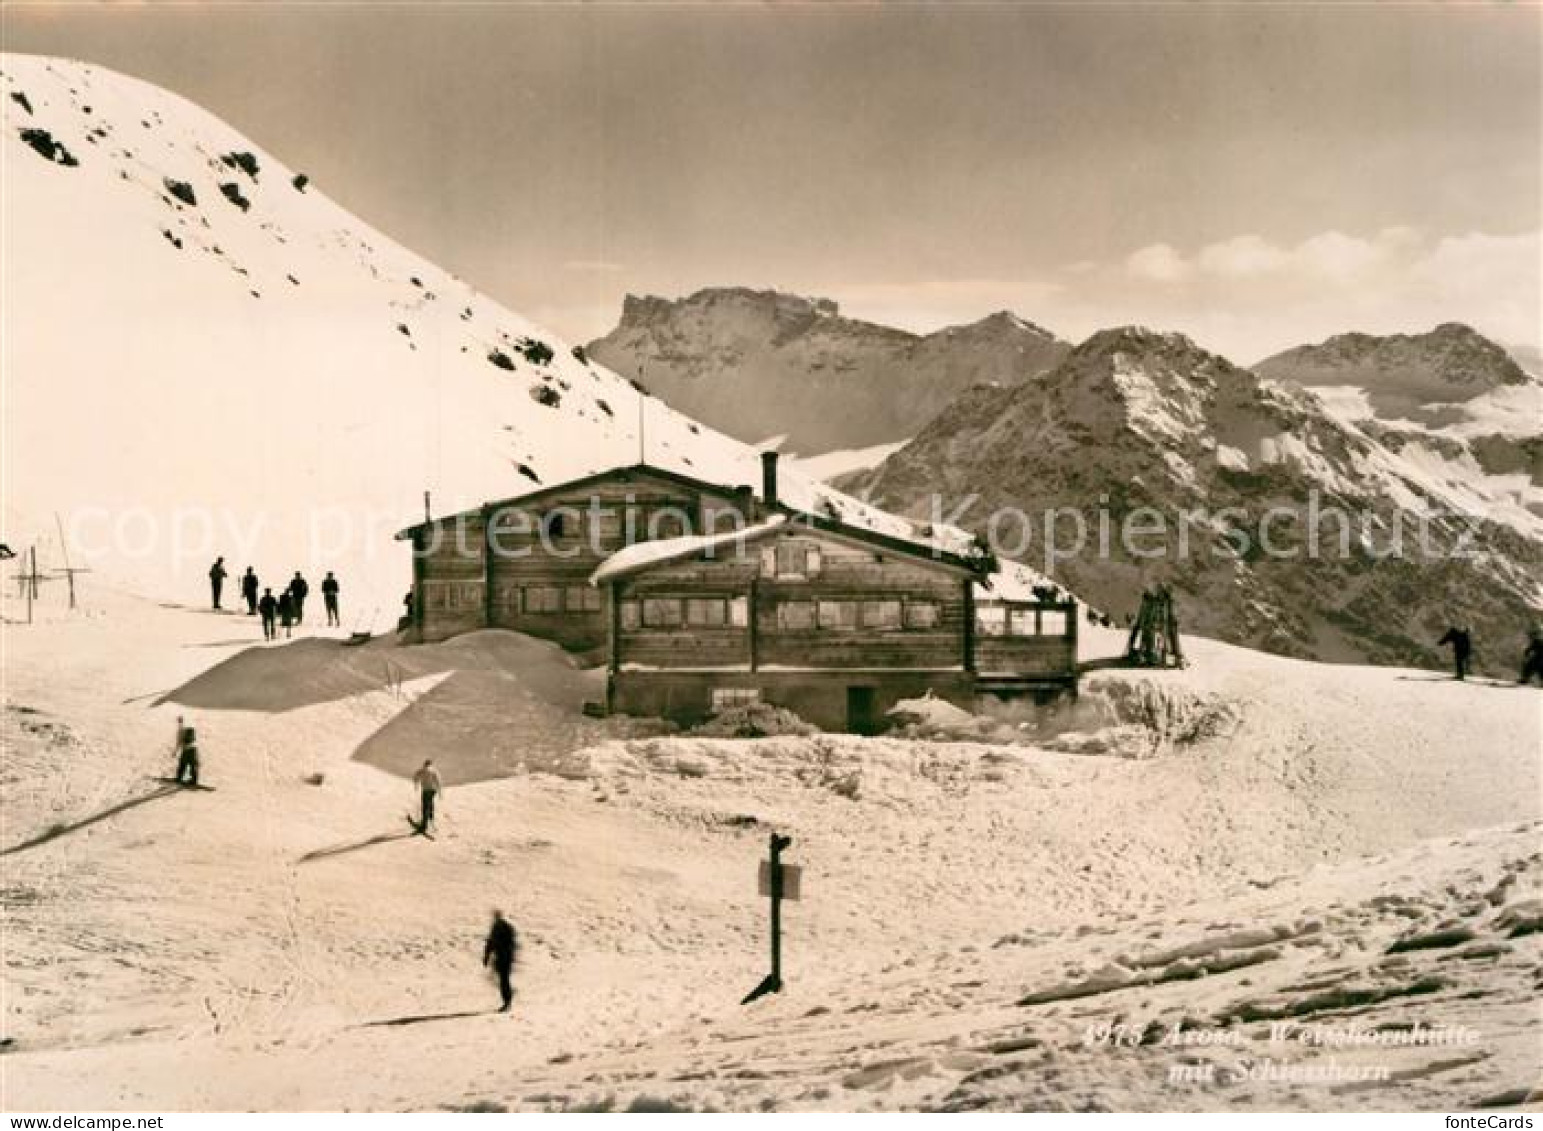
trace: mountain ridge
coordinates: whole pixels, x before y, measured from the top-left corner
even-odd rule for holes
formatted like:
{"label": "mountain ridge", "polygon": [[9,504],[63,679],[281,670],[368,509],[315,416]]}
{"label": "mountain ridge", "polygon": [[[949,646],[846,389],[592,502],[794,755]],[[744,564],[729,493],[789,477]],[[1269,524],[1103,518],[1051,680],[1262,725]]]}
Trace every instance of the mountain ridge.
{"label": "mountain ridge", "polygon": [[1014,384],[1044,370],[1070,348],[1048,331],[1008,311],[994,312],[974,322],[922,334],[844,316],[835,300],[744,287],[711,287],[678,299],[628,295],[616,329],[585,346],[589,354],[621,374],[640,381],[673,407],[748,441],[782,435],[788,448],[803,456],[905,440],[962,389],[986,379]]}

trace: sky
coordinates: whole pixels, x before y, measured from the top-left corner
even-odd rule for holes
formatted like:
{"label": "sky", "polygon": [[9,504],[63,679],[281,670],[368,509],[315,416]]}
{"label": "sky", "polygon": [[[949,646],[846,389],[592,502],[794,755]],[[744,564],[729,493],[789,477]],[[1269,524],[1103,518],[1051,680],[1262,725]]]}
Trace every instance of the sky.
{"label": "sky", "polygon": [[167,87],[214,112],[382,231],[575,342],[612,328],[626,293],[679,296],[709,285],[767,287],[835,298],[849,314],[923,331],[1008,309],[1075,341],[1103,326],[1130,323],[1181,330],[1242,363],[1344,330],[1411,331],[1462,320],[1507,343],[1539,345],[1543,7],[1530,4],[760,4],[580,5],[312,3],[7,4],[0,12],[4,49],[85,59]]}

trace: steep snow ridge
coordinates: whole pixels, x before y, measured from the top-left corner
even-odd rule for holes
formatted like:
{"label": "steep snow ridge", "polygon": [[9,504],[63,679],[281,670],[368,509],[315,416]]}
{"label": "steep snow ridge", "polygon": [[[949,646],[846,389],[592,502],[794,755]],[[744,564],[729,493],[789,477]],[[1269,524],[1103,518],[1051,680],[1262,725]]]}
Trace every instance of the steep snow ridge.
{"label": "steep snow ridge", "polygon": [[[393,608],[408,577],[407,556],[389,535],[421,515],[425,490],[440,514],[640,459],[725,485],[759,482],[757,452],[691,420],[357,220],[299,173],[201,109],[148,84],[86,64],[8,54],[3,58],[4,332],[6,537],[14,546],[38,542],[44,567],[62,565],[53,515],[60,514],[75,559],[158,593],[195,591],[213,555],[223,553],[234,573],[253,563],[266,582],[302,570],[336,569],[344,579],[345,609]],[[781,485],[787,502],[906,537],[913,526],[823,487],[790,468]]]}

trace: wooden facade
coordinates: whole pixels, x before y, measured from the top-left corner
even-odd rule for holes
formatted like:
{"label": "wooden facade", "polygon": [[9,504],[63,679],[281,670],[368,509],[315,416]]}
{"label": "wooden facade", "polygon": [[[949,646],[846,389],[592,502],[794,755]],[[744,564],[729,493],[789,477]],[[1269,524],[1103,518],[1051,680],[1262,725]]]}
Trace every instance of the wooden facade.
{"label": "wooden facade", "polygon": [[919,545],[902,552],[852,528],[793,522],[705,552],[687,550],[679,559],[646,562],[634,571],[603,572],[611,615],[609,696],[612,710],[693,722],[739,702],[761,699],[784,706],[828,730],[875,730],[897,701],[929,692],[969,707],[978,693],[1023,694],[1076,688],[1076,606],[1068,602],[977,600],[978,572],[958,559],[942,557]]}
{"label": "wooden facade", "polygon": [[982,562],[791,509],[777,502],[775,457],[769,457],[759,500],[749,488],[718,486],[645,465],[622,468],[413,527],[400,536],[414,542],[414,640],[432,641],[491,626],[529,633],[608,662],[608,707],[616,712],[667,717],[688,725],[732,704],[760,699],[784,706],[825,729],[872,731],[897,700],[932,693],[970,708],[978,696],[1076,691],[1077,605],[1036,589],[1034,600],[1007,600],[986,585]]}
{"label": "wooden facade", "polygon": [[554,641],[575,652],[596,649],[608,640],[603,595],[588,580],[600,563],[622,547],[636,542],[745,525],[751,520],[756,501],[748,488],[719,487],[638,464],[425,523],[402,533],[413,542],[414,639],[433,642],[485,627],[511,629]]}

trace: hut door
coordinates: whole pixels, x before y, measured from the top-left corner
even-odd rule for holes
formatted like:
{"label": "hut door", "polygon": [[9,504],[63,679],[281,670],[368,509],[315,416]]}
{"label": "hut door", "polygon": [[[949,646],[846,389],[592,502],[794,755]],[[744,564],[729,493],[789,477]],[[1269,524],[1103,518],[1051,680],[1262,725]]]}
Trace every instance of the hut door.
{"label": "hut door", "polygon": [[875,691],[874,687],[858,686],[849,686],[847,690],[847,730],[852,733],[863,735],[875,734],[877,730],[877,713],[875,707]]}

